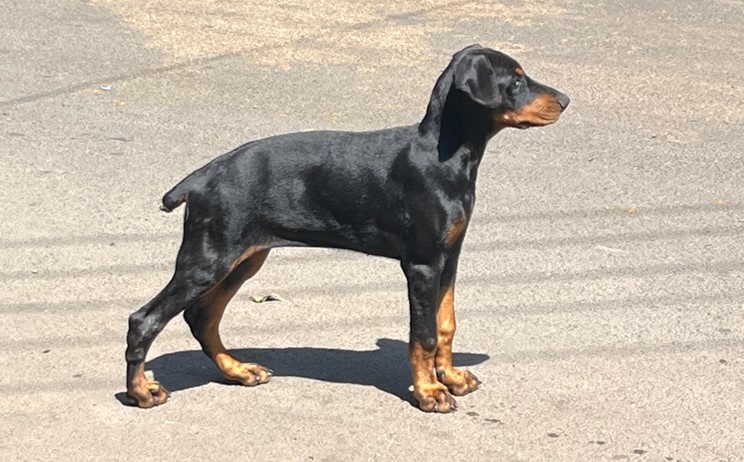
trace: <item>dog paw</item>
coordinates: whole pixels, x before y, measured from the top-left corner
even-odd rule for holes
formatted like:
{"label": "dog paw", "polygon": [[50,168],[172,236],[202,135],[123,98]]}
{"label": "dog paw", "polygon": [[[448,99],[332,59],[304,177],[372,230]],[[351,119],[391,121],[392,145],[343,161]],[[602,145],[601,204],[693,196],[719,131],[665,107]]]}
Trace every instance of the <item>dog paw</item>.
{"label": "dog paw", "polygon": [[414,391],[414,396],[418,403],[421,410],[427,412],[447,413],[455,411],[458,408],[455,400],[448,391],[446,387],[440,384],[434,385],[427,385],[419,389]]}
{"label": "dog paw", "polygon": [[462,396],[472,392],[478,389],[481,383],[475,375],[466,370],[459,370],[455,368],[446,369],[437,369],[437,377],[440,382],[448,388],[449,392],[456,396]]}
{"label": "dog paw", "polygon": [[240,383],[245,386],[255,386],[260,384],[264,384],[269,382],[273,372],[269,369],[255,363],[237,363],[231,367],[227,368],[224,372],[225,377],[229,380]]}
{"label": "dog paw", "polygon": [[140,381],[136,386],[130,387],[127,391],[127,397],[131,405],[136,406],[143,409],[147,409],[164,404],[166,403],[170,394],[160,383],[154,380]]}

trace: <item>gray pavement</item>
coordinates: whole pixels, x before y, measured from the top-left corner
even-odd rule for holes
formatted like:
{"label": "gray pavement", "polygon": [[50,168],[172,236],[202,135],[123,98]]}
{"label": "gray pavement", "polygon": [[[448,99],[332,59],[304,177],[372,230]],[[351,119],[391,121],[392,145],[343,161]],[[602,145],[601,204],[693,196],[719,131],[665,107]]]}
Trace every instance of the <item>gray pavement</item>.
{"label": "gray pavement", "polygon": [[[0,284],[0,460],[294,460],[653,461],[744,461],[744,161],[744,1],[477,1],[301,2],[56,0],[45,2],[0,0]],[[481,169],[476,210],[462,256],[457,298],[456,364],[467,366],[486,383],[483,389],[458,400],[461,409],[453,415],[426,415],[411,405],[406,357],[407,311],[404,280],[395,262],[340,251],[288,249],[274,251],[263,270],[243,288],[227,312],[222,335],[238,357],[257,361],[277,371],[271,384],[251,389],[225,384],[178,317],[169,325],[151,350],[149,367],[173,394],[166,406],[146,411],[123,406],[116,397],[123,391],[126,318],[168,282],[179,242],[181,215],[158,212],[159,198],[180,178],[209,159],[247,140],[296,130],[325,129],[366,130],[415,122],[422,117],[431,86],[453,52],[475,41],[517,57],[530,75],[571,95],[573,103],[559,123],[546,129],[504,132],[492,141]],[[286,301],[254,305],[248,296],[279,293]]]}

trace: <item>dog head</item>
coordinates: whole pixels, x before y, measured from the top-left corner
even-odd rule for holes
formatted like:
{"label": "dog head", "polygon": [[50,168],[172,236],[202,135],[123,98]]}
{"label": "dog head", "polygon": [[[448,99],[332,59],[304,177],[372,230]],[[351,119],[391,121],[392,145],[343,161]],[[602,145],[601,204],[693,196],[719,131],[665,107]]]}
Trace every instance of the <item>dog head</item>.
{"label": "dog head", "polygon": [[462,92],[475,103],[488,109],[492,116],[494,128],[498,130],[506,127],[525,128],[548,125],[556,122],[569,103],[569,97],[530,78],[516,60],[503,53],[491,49],[476,47],[467,48],[454,57],[459,60],[454,68],[453,87]]}
{"label": "dog head", "polygon": [[569,97],[554,89],[531,79],[516,60],[503,53],[476,45],[472,45],[455,54],[452,60],[440,77],[434,89],[427,113],[427,118],[441,120],[441,116],[437,117],[444,109],[445,103],[453,91],[459,93],[473,103],[487,111],[491,121],[491,131],[497,132],[504,128],[511,127],[525,129],[530,127],[543,126],[556,122],[569,103]]}

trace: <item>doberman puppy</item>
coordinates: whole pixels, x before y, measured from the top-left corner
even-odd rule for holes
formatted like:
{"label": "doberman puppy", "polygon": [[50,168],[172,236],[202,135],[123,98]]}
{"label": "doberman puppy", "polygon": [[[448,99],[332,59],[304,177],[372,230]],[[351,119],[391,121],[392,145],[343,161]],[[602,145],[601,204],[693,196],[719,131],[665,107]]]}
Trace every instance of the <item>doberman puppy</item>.
{"label": "doberman puppy", "polygon": [[477,389],[480,382],[472,373],[452,367],[452,344],[455,331],[454,288],[459,255],[474,205],[476,175],[488,140],[506,127],[525,128],[553,124],[570,102],[567,96],[528,77],[516,60],[502,53],[475,44],[456,53],[436,83],[425,115],[420,124],[362,133],[327,131],[289,134],[247,143],[217,158],[185,178],[164,196],[162,209],[168,212],[185,203],[184,234],[172,279],[156,297],[130,316],[127,340],[127,394],[131,403],[145,409],[165,403],[169,394],[162,385],[144,376],[145,357],[152,343],[168,321],[182,311],[195,338],[227,379],[249,386],[269,382],[271,371],[258,364],[239,362],[226,351],[219,334],[219,325],[227,304],[245,281],[257,273],[273,247],[308,246],[346,249],[399,260],[407,281],[410,311],[409,359],[413,374],[414,396],[422,410],[445,413],[457,408],[452,395],[464,395]]}

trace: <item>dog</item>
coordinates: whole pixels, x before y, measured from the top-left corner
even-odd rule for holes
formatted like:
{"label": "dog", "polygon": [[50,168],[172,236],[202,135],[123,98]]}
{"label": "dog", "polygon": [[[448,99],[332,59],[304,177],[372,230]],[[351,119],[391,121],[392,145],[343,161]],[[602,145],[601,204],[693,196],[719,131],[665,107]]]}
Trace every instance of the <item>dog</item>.
{"label": "dog", "polygon": [[474,44],[456,53],[436,82],[423,120],[418,124],[369,132],[320,131],[288,134],[249,142],[219,157],[187,176],[163,197],[162,210],[169,212],[185,203],[184,232],[172,279],[156,297],[130,316],[126,350],[128,402],[144,409],[165,403],[170,395],[162,385],[145,377],[145,359],[150,346],[169,320],[182,311],[194,337],[228,380],[251,386],[269,382],[272,371],[255,363],[241,363],[230,355],[220,339],[219,325],[227,304],[244,282],[258,272],[273,247],[304,246],[346,249],[399,260],[407,282],[410,313],[409,359],[412,371],[414,398],[422,411],[446,413],[457,409],[454,398],[475,391],[480,383],[473,373],[452,367],[452,343],[456,327],[454,307],[455,280],[461,248],[474,208],[476,175],[488,141],[503,129],[545,126],[556,122],[569,103],[569,97],[529,78],[516,60],[500,52]]}

